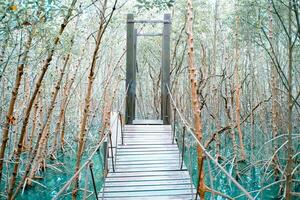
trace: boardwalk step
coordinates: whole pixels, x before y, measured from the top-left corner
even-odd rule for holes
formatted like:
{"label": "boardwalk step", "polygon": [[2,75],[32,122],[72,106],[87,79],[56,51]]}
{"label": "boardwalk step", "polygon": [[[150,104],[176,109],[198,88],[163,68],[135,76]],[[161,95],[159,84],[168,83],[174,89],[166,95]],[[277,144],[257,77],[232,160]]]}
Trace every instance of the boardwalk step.
{"label": "boardwalk step", "polygon": [[[145,168],[147,170],[150,170],[154,172],[163,170],[167,171],[171,171],[178,170],[179,168],[179,166],[175,167],[174,165],[174,167],[170,166],[172,167],[154,167],[138,168],[119,168],[115,169],[115,172],[119,172],[123,173],[126,172],[144,172]],[[110,169],[110,172],[112,172],[112,169]],[[186,169],[185,167],[184,170]]]}
{"label": "boardwalk step", "polygon": [[171,185],[173,184],[165,185],[158,185],[152,184],[154,185],[146,185],[128,186],[115,186],[117,187],[107,186],[105,188],[105,193],[120,192],[137,192],[144,191],[142,192],[150,191],[154,191],[152,190],[159,191],[178,190],[192,190],[191,185],[189,184],[177,184]]}
{"label": "boardwalk step", "polygon": [[190,179],[177,179],[172,178],[168,179],[154,179],[146,180],[148,179],[134,180],[129,181],[125,180],[121,180],[117,181],[112,179],[106,181],[106,187],[112,187],[117,186],[115,187],[124,186],[142,186],[161,185],[173,185],[182,184],[186,184],[190,185]]}
{"label": "boardwalk step", "polygon": [[166,144],[158,144],[146,145],[148,146],[141,144],[132,145],[128,145],[124,144],[124,145],[119,144],[118,149],[142,149],[155,148],[159,149],[168,148],[176,148],[177,150],[177,145],[172,144],[168,143],[164,143]]}
{"label": "boardwalk step", "polygon": [[159,151],[157,152],[170,151],[174,151],[179,152],[177,148],[175,146],[173,147],[165,147],[157,148],[153,147],[143,148],[142,149],[138,148],[124,148],[120,149],[119,147],[118,152],[118,153],[121,152],[119,153],[128,152],[155,152]]}
{"label": "boardwalk step", "polygon": [[142,155],[147,156],[148,154],[152,155],[157,154],[161,155],[168,154],[179,154],[179,151],[141,151],[129,152],[125,152],[119,151],[118,154],[118,156],[131,156]]}
{"label": "boardwalk step", "polygon": [[[178,195],[174,194],[176,195],[160,196],[154,196],[150,195],[146,197],[143,196],[142,200],[154,200],[152,199],[158,200],[156,199],[163,200],[193,200],[196,198],[191,196],[193,195],[187,194],[189,195]],[[138,196],[139,197],[122,197],[122,200],[140,200],[142,199]],[[119,200],[121,198],[117,197],[111,197],[107,198],[103,198],[104,199],[104,200],[109,199]],[[101,195],[99,196],[101,197]],[[99,198],[101,199],[103,199],[101,198]]]}
{"label": "boardwalk step", "polygon": [[177,170],[175,171],[171,171],[173,172],[167,171],[156,171],[158,172],[147,171],[135,173],[130,172],[124,173],[110,173],[108,174],[108,178],[113,177],[121,177],[119,176],[126,177],[130,177],[147,176],[162,176],[179,177],[189,177],[189,173],[187,171],[183,171]]}
{"label": "boardwalk step", "polygon": [[131,161],[133,162],[127,161],[118,161],[117,160],[116,165],[120,166],[121,165],[144,165],[161,164],[179,164],[178,160],[176,159],[172,160],[154,160],[138,161]]}
{"label": "boardwalk step", "polygon": [[163,123],[163,121],[161,120],[133,120],[133,124],[137,125],[139,124],[143,124],[158,125],[162,125]]}
{"label": "boardwalk step", "polygon": [[106,182],[108,183],[117,182],[123,182],[118,184],[131,183],[136,183],[140,182],[145,184],[146,183],[150,181],[151,182],[171,181],[173,182],[188,181],[190,184],[190,178],[188,177],[175,177],[162,175],[160,176],[133,176],[129,177],[125,176],[118,176],[114,177],[106,178]]}
{"label": "boardwalk step", "polygon": [[[182,195],[183,195],[189,199],[192,199],[192,194],[191,196],[192,191],[189,189],[180,189],[178,190],[161,190],[143,191],[136,191],[118,192],[104,192],[104,199],[114,197],[114,198],[125,199],[131,198],[135,197],[136,199],[140,199],[145,197],[149,199],[150,199],[150,195],[153,199],[157,199],[158,196],[160,200],[163,197],[172,197],[172,196],[177,198]],[[140,197],[140,198],[136,198],[138,197]],[[174,198],[169,198],[172,199]]]}

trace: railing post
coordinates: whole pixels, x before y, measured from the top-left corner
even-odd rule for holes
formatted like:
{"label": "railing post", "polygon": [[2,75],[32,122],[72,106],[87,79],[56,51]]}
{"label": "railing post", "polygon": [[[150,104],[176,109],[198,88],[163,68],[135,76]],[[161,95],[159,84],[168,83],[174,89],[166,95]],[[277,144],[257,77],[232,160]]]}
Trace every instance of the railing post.
{"label": "railing post", "polygon": [[94,180],[93,168],[92,170],[93,166],[93,165],[92,161],[89,165],[91,175],[92,179],[94,192],[96,197],[96,200],[98,200],[98,195],[96,187],[95,178]]}
{"label": "railing post", "polygon": [[182,154],[181,163],[180,170],[184,169],[183,168],[184,155],[185,149],[185,136],[186,128],[187,127],[183,126],[183,131],[182,146]]}
{"label": "railing post", "polygon": [[135,93],[136,83],[135,78],[136,74],[135,69],[136,71],[135,62],[135,36],[134,23],[132,22],[134,18],[133,14],[127,14],[127,34],[126,55],[126,88],[128,88],[128,95],[126,96],[125,121],[126,124],[132,124],[132,122],[134,118],[134,114],[135,110],[134,111],[135,105]]}
{"label": "railing post", "polygon": [[121,128],[121,144],[124,145],[124,139],[123,126],[121,113],[119,113],[119,117]]}
{"label": "railing post", "polygon": [[[194,199],[194,194],[193,189],[194,185],[193,187],[193,181],[192,176],[193,178],[192,164],[190,152],[190,145],[188,145],[188,155],[189,165],[190,179],[190,183],[192,194],[192,199]],[[197,196],[199,195],[196,195],[195,199],[197,200]]]}
{"label": "railing post", "polygon": [[164,124],[170,124],[170,98],[167,89],[169,87],[170,83],[170,40],[171,22],[171,18],[170,14],[165,14],[164,17],[163,35],[162,42],[162,69],[161,90],[161,120],[162,118]]}
{"label": "railing post", "polygon": [[173,133],[172,140],[172,144],[174,144],[174,142],[176,134],[176,123],[175,125],[176,121],[176,108],[174,108],[173,111]]}
{"label": "railing post", "polygon": [[104,177],[106,177],[108,173],[108,163],[107,161],[108,157],[108,153],[107,149],[108,145],[107,146],[107,142],[106,140],[103,144],[103,148],[104,162],[103,160],[104,168]]}
{"label": "railing post", "polygon": [[84,188],[86,188],[84,190],[83,199],[86,199],[87,194],[88,180],[88,172],[89,165],[90,164],[86,165],[85,169],[86,167],[85,172],[85,184]]}
{"label": "railing post", "polygon": [[116,168],[117,156],[118,143],[119,131],[119,119],[120,121],[120,126],[122,126],[120,116],[120,112],[119,110],[116,117],[117,121],[116,136],[116,140],[115,145],[116,143],[115,153],[115,157],[114,155],[115,159],[115,166]]}
{"label": "railing post", "polygon": [[114,163],[113,147],[112,142],[111,131],[110,130],[108,134],[109,134],[110,149],[111,151],[112,167],[114,173],[115,172]]}

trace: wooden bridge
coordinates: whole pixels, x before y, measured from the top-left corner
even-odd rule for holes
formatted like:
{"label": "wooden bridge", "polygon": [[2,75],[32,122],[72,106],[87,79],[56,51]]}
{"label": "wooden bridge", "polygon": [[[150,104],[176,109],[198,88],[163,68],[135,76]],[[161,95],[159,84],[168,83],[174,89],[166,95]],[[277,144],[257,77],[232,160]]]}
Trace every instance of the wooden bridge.
{"label": "wooden bridge", "polygon": [[[170,91],[170,44],[171,20],[169,14],[164,15],[164,20],[134,20],[133,14],[127,14],[127,38],[126,61],[126,81],[125,126],[120,126],[122,130],[109,130],[95,148],[93,152],[87,160],[81,167],[51,200],[57,200],[69,187],[74,179],[85,169],[90,168],[94,192],[96,199],[104,199],[129,200],[134,199],[138,200],[157,199],[161,200],[168,199],[195,199],[197,194],[188,171],[182,160],[183,156],[180,152],[174,137],[175,130],[171,129],[171,117],[175,125],[175,116],[177,112],[183,127],[183,142],[185,137],[185,128],[189,127],[178,109]],[[136,46],[138,36],[162,36],[162,47],[161,86],[160,90],[161,94],[161,116],[160,120],[137,120],[135,112],[136,110],[136,78],[137,66],[136,55],[137,51]],[[92,158],[99,150],[101,146],[105,146],[104,159],[104,175],[105,179],[100,194],[97,189],[92,168]],[[243,192],[248,199],[254,199],[214,158],[203,146],[191,129],[188,132],[210,161],[212,161],[228,178],[233,183]],[[134,23],[163,23],[163,33],[140,34],[134,27]],[[174,110],[173,118],[170,111],[171,99]],[[122,113],[122,109],[118,108],[118,116]],[[122,120],[117,120],[117,128]],[[184,141],[181,146],[184,148]],[[116,141],[114,145],[112,141]]]}
{"label": "wooden bridge", "polygon": [[[125,118],[125,125],[122,131],[122,139],[117,145],[113,161],[108,163],[114,163],[114,173],[111,165],[103,187],[99,197],[106,199],[153,199],[157,198],[162,199],[193,199],[196,191],[193,185],[190,177],[185,165],[181,163],[181,156],[177,145],[174,141],[174,138],[170,123],[170,101],[167,89],[170,83],[170,38],[171,20],[169,14],[165,14],[163,20],[134,20],[133,14],[127,14],[127,48],[126,71],[126,86],[127,90]],[[136,45],[138,36],[162,36],[162,57],[161,100],[161,120],[135,120],[136,86],[136,73],[137,63],[136,59],[137,49]],[[142,34],[133,26],[137,23],[149,24],[158,23],[164,24],[162,33],[154,34]]]}
{"label": "wooden bridge", "polygon": [[111,166],[99,198],[107,199],[161,199],[194,199],[196,191],[191,181],[191,179],[184,164],[181,170],[181,159],[177,144],[173,140],[172,130],[170,125],[162,125],[162,121],[158,120],[134,120],[132,125],[125,125],[123,132],[124,139],[123,144],[119,143],[117,149],[115,156],[115,172],[112,172]]}

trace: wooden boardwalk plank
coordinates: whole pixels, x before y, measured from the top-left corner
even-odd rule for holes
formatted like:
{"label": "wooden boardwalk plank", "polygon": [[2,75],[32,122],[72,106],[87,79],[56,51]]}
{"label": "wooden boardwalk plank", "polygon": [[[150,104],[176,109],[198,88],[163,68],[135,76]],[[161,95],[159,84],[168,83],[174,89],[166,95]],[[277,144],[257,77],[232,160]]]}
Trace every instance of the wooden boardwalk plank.
{"label": "wooden boardwalk plank", "polygon": [[[175,194],[174,195],[162,196],[152,196],[154,195],[144,196],[143,195],[142,200],[154,200],[152,199],[159,200],[194,200],[195,198],[196,197],[189,194],[185,195],[181,195]],[[139,196],[135,197],[122,197],[122,199],[121,200],[141,200],[141,197]],[[107,199],[119,200],[121,199],[118,197],[111,197],[107,198],[102,198],[106,200]]]}
{"label": "wooden boardwalk plank", "polygon": [[133,120],[133,124],[138,125],[138,124],[142,124],[157,125],[162,125],[163,123],[163,121],[161,120]]}
{"label": "wooden boardwalk plank", "polygon": [[119,187],[120,185],[123,186],[143,186],[160,185],[171,185],[188,184],[190,187],[190,180],[188,179],[173,179],[155,180],[147,180],[143,179],[140,181],[106,181],[106,187]]}
{"label": "wooden boardwalk plank", "polygon": [[163,176],[141,176],[129,177],[120,176],[116,177],[106,178],[106,183],[117,182],[123,182],[119,184],[124,184],[125,182],[129,183],[133,183],[138,184],[139,182],[146,183],[149,181],[156,183],[159,183],[163,181],[170,181],[175,182],[186,181],[190,181],[190,178],[186,177],[181,177]]}
{"label": "wooden boardwalk plank", "polygon": [[192,192],[191,189],[187,188],[182,188],[184,189],[168,189],[162,190],[164,189],[158,190],[159,189],[155,190],[135,191],[128,191],[122,192],[124,191],[116,192],[104,192],[104,196],[105,198],[112,197],[118,197],[119,199],[123,199],[127,197],[141,197],[156,196],[157,199],[157,197],[168,196],[187,195],[191,195]]}

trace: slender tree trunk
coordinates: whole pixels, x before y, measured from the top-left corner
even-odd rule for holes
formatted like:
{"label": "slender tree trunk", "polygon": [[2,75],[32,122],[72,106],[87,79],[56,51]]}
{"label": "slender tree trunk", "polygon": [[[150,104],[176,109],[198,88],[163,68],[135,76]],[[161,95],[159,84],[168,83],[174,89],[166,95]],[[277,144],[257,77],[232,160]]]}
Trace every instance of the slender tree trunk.
{"label": "slender tree trunk", "polygon": [[[28,163],[31,163],[27,165],[25,174],[28,174],[27,170],[29,170],[30,171],[29,178],[28,182],[27,180],[28,185],[31,185],[31,180],[34,178],[36,171],[42,168],[45,169],[45,163],[46,165],[45,159],[46,157],[47,143],[50,132],[50,127],[52,115],[56,100],[59,91],[61,87],[62,80],[69,62],[73,44],[74,36],[73,36],[71,40],[71,46],[69,51],[65,59],[64,58],[65,61],[62,69],[61,70],[59,78],[56,83],[52,93],[52,96],[50,104],[48,110],[46,118],[46,122],[43,124],[42,128],[39,133],[37,142],[39,143],[37,144],[35,148],[32,156],[32,160]],[[24,180],[26,179],[26,175],[24,175]]]}
{"label": "slender tree trunk", "polygon": [[[54,139],[52,149],[50,153],[52,158],[54,158],[55,157],[54,152],[56,152],[57,141],[59,130],[60,132],[61,124],[62,124],[65,113],[65,108],[67,104],[68,96],[68,92],[71,88],[74,82],[76,74],[78,69],[78,65],[77,64],[75,72],[72,78],[71,77],[70,85],[68,82],[68,73],[67,75],[65,85],[63,91],[61,104],[60,108],[60,112],[56,126],[54,132]],[[64,66],[67,67],[67,66],[71,61],[71,55],[72,49],[74,44],[75,34],[76,33],[79,20],[79,18],[78,16],[75,27],[74,32],[71,39],[70,50],[66,56]]]}
{"label": "slender tree trunk", "polygon": [[47,124],[44,132],[45,136],[41,138],[39,146],[40,151],[39,154],[36,155],[37,162],[38,168],[37,166],[37,170],[45,170],[46,168],[46,164],[47,148],[48,140],[50,133],[50,129],[52,118],[52,114],[51,114],[48,120],[48,124]]}
{"label": "slender tree trunk", "polygon": [[[251,143],[251,160],[254,160],[255,156],[254,154],[255,142],[255,134],[254,113],[254,109],[253,111],[254,105],[254,79],[255,81],[254,68],[255,65],[252,60],[252,66],[250,68],[251,79],[250,102],[251,111],[250,115],[250,119]],[[251,63],[251,55],[249,51],[249,57]],[[256,55],[254,55],[254,58],[256,58]],[[252,169],[254,170],[254,166]]]}
{"label": "slender tree trunk", "polygon": [[[40,148],[40,152],[38,151],[37,157],[38,161],[37,162],[38,166],[42,166],[45,168],[47,166],[43,166],[43,163],[42,161],[44,161],[46,157],[46,153],[49,135],[50,133],[49,127],[50,127],[51,120],[49,120],[47,128],[47,130],[41,140],[41,143],[39,147]],[[72,37],[71,42],[70,49],[67,55],[64,59],[65,61],[63,67],[61,71],[60,78],[62,79],[59,79],[56,85],[54,93],[55,96],[52,98],[55,98],[54,102],[55,102],[58,94],[59,89],[61,88],[62,80],[63,77],[67,68],[69,65],[71,58],[72,49],[74,41],[74,38],[75,34]],[[62,103],[61,103],[63,107],[64,108],[67,100],[65,96],[65,99],[63,99]],[[59,128],[61,122],[59,121]],[[76,27],[74,31],[75,32],[76,32]],[[63,110],[63,116],[64,114],[64,109]],[[40,167],[36,168],[39,169],[39,168]],[[60,120],[60,118],[58,119]],[[51,119],[51,116],[50,117]]]}
{"label": "slender tree trunk", "polygon": [[33,116],[32,128],[29,138],[29,146],[28,159],[30,158],[32,149],[33,141],[34,136],[35,138],[36,126],[38,119],[37,120],[38,116],[39,102],[40,94],[41,96],[41,91],[39,91],[37,97],[35,101]]}
{"label": "slender tree trunk", "polygon": [[234,106],[234,99],[233,95],[234,95],[232,91],[234,89],[231,89],[230,106],[231,113],[230,111],[232,121],[231,124],[231,129],[230,127],[231,134],[231,138],[233,147],[234,161],[234,165],[237,176],[238,177],[239,177],[238,164],[238,158],[237,153],[238,155],[238,149],[236,140],[235,131],[235,126],[237,123],[236,119],[235,119]]}
{"label": "slender tree trunk", "polygon": [[[25,112],[26,108],[26,104],[28,103],[30,96],[30,88],[29,71],[29,66],[27,66],[24,70],[24,91],[25,95],[23,105],[23,109]],[[23,149],[25,152],[28,148],[27,144],[28,140],[28,136],[27,134],[28,131],[27,129],[23,142],[23,144],[22,144],[24,148]],[[24,117],[24,112],[23,115]]]}
{"label": "slender tree trunk", "polygon": [[15,105],[18,95],[19,89],[21,82],[24,70],[24,67],[27,61],[29,51],[31,46],[32,40],[32,38],[34,30],[33,30],[29,33],[28,38],[25,47],[24,54],[22,58],[22,60],[17,70],[17,72],[13,90],[8,109],[6,116],[6,121],[4,124],[3,128],[2,143],[0,153],[0,184],[1,186],[2,174],[3,166],[5,151],[8,139],[9,139],[8,134],[9,136],[9,128],[11,124],[15,121],[14,112]]}
{"label": "slender tree trunk", "polygon": [[64,111],[63,119],[62,120],[63,124],[62,125],[61,136],[60,140],[61,138],[61,147],[60,147],[63,152],[64,152],[65,137],[65,133],[66,123],[66,118],[65,114],[66,114]]}
{"label": "slender tree trunk", "polygon": [[[195,65],[194,41],[193,32],[193,1],[191,0],[187,0],[188,7],[187,14],[187,26],[188,42],[187,40],[188,46],[188,57],[189,77],[191,85],[191,96],[192,106],[194,121],[194,125],[195,133],[200,142],[202,139],[202,126],[201,115],[200,104],[198,99],[197,90],[197,78],[196,80],[197,71]],[[201,199],[205,199],[205,193],[207,190],[206,186],[204,182],[204,172],[203,168],[204,158],[202,149],[198,146],[197,145],[198,163],[199,182],[199,186],[197,189]]]}
{"label": "slender tree trunk", "polygon": [[[5,113],[3,106],[4,108],[3,102],[5,102],[5,99],[6,95],[4,91],[5,91],[5,80],[3,80],[0,87],[1,87],[2,92],[3,91],[0,97],[1,98],[1,102],[2,102],[0,105],[0,120],[3,121],[4,121],[3,119],[4,111]],[[0,184],[1,186],[1,182]]]}
{"label": "slender tree trunk", "polygon": [[60,144],[62,149],[63,149],[64,143],[64,136],[65,120],[65,116],[68,100],[69,99],[68,96],[73,85],[78,69],[79,64],[78,66],[77,64],[75,72],[73,76],[70,80],[70,82],[69,83],[67,78],[66,81],[63,92],[62,96],[62,100],[60,108],[59,116],[56,125],[54,133],[53,146],[51,151],[51,155],[52,159],[56,159],[56,154],[58,141],[58,137],[59,135],[61,136],[60,140],[61,142]]}
{"label": "slender tree trunk", "polygon": [[[47,135],[49,132],[49,128],[53,111],[54,110],[56,98],[58,94],[63,77],[65,71],[66,65],[64,65],[59,78],[56,84],[55,85],[54,91],[52,92],[52,96],[50,104],[46,114],[46,118],[44,123],[38,135],[37,142],[27,165],[26,164],[25,172],[15,192],[14,197],[15,197],[18,191],[22,186],[28,175],[30,171],[30,169],[32,169],[32,173],[30,174],[29,178],[32,179],[40,163],[37,161],[42,160],[41,155],[43,151],[45,143],[46,143]],[[31,180],[29,180],[28,183],[31,184]]]}
{"label": "slender tree trunk", "polygon": [[100,132],[99,130],[100,134],[100,140],[98,141],[101,141],[104,136],[105,130],[109,127],[110,117],[110,107],[109,105],[111,104],[111,100],[109,96],[110,96],[109,92],[107,91],[107,87],[111,85],[107,85],[104,90],[104,95],[103,99],[104,99],[103,103],[104,103],[103,107],[102,122],[102,126]]}
{"label": "slender tree trunk", "polygon": [[62,123],[63,123],[63,119],[65,114],[65,109],[67,102],[68,87],[69,85],[67,77],[66,80],[62,93],[61,101],[60,110],[57,122],[56,123],[55,129],[53,134],[54,134],[53,142],[53,146],[51,152],[51,159],[56,159],[56,154],[58,139],[58,135],[61,129]]}
{"label": "slender tree trunk", "polygon": [[[272,103],[272,122],[271,120],[272,128],[272,132],[273,138],[276,138],[278,134],[278,126],[279,118],[278,120],[279,114],[279,109],[278,100],[279,102],[278,95],[278,75],[276,69],[276,67],[273,62],[271,58],[270,60],[271,74],[271,83]],[[274,46],[273,37],[273,24],[272,9],[272,5],[270,1],[269,4],[269,39],[272,46]],[[277,152],[273,159],[274,169],[274,174],[276,179],[278,179],[279,172],[278,168],[279,162],[277,154]],[[276,152],[278,148],[277,142],[275,139],[273,143],[274,147],[274,153]],[[273,55],[271,56],[277,56],[275,55],[271,54]],[[272,50],[269,51],[272,52]]]}
{"label": "slender tree trunk", "polygon": [[[218,131],[221,127],[221,121],[219,109],[220,107],[220,94],[218,88],[218,83],[216,75],[217,67],[217,32],[218,16],[219,0],[215,0],[214,18],[214,22],[213,41],[213,65],[212,76],[213,74],[215,80],[213,83],[212,91],[210,91],[214,94],[212,100],[214,107],[214,113],[216,117],[216,126]],[[220,147],[221,145],[219,135],[217,134],[215,139],[216,141],[216,159],[219,160],[220,156]]]}
{"label": "slender tree trunk", "polygon": [[[82,50],[82,52],[81,57],[80,57],[76,66],[76,68],[72,78],[71,79],[69,84],[66,89],[66,100],[65,98],[62,104],[66,104],[62,107],[61,108],[60,113],[61,117],[62,117],[60,122],[58,123],[61,123],[60,140],[61,141],[60,146],[61,150],[64,151],[64,147],[65,141],[64,137],[65,133],[66,119],[65,121],[66,110],[69,102],[68,97],[70,93],[76,77],[78,70],[81,65],[85,50],[86,50],[86,46],[84,46]],[[56,133],[54,134],[58,134],[60,133]]]}
{"label": "slender tree trunk", "polygon": [[291,195],[292,189],[292,180],[293,152],[292,129],[293,129],[292,118],[293,101],[292,96],[292,75],[293,53],[292,32],[292,0],[289,0],[289,19],[288,30],[289,34],[288,43],[288,103],[288,135],[287,139],[288,141],[287,148],[288,146],[287,155],[286,178],[286,191],[285,196],[286,200],[288,200],[292,199]]}
{"label": "slender tree trunk", "polygon": [[8,192],[8,199],[13,199],[13,192],[16,179],[18,172],[20,160],[20,156],[22,149],[22,145],[27,127],[31,111],[31,109],[33,105],[38,92],[41,86],[44,77],[52,60],[54,54],[55,48],[59,42],[62,34],[64,31],[66,26],[69,21],[70,16],[71,17],[73,9],[77,0],[73,0],[67,14],[62,23],[59,32],[55,38],[54,40],[54,44],[45,61],[40,75],[37,80],[32,96],[30,100],[27,108],[25,112],[25,116],[22,122],[22,126],[17,150],[14,155],[15,161],[15,162],[12,175],[10,179],[9,187]]}
{"label": "slender tree trunk", "polygon": [[234,70],[235,88],[235,92],[236,114],[235,119],[236,117],[237,128],[239,137],[239,141],[241,149],[241,158],[244,162],[245,158],[245,153],[243,139],[243,135],[240,123],[240,108],[241,110],[240,101],[240,90],[239,71],[239,58],[240,54],[238,41],[239,27],[239,16],[237,16],[236,19],[235,46],[235,63]]}
{"label": "slender tree trunk", "polygon": [[[77,159],[75,167],[75,174],[79,170],[82,156],[86,139],[86,126],[90,112],[90,105],[92,93],[95,71],[97,60],[99,50],[103,34],[107,25],[107,23],[105,27],[105,13],[107,4],[107,0],[104,0],[102,9],[102,13],[100,21],[100,24],[97,32],[96,41],[96,45],[93,54],[92,58],[92,62],[90,68],[88,79],[88,85],[86,93],[85,102],[84,113],[83,111],[82,117],[79,134],[78,135],[78,140],[79,138],[77,153],[76,157]],[[77,176],[74,181],[75,183],[74,188],[72,194],[72,198],[73,200],[77,198],[77,192],[79,183],[78,180],[79,177]]]}

